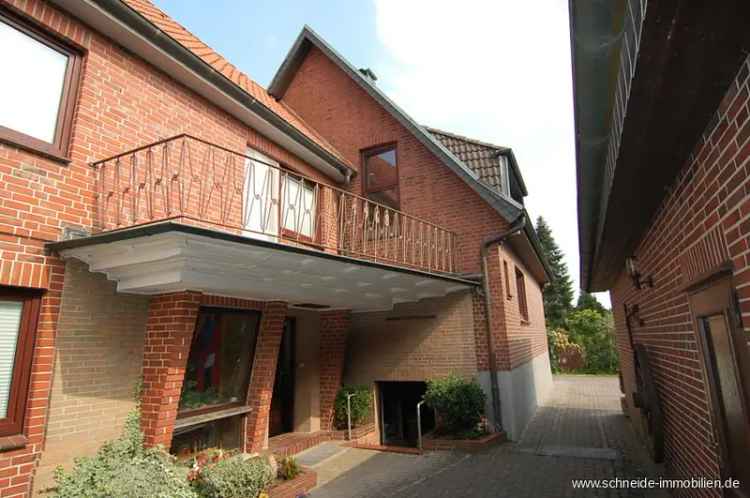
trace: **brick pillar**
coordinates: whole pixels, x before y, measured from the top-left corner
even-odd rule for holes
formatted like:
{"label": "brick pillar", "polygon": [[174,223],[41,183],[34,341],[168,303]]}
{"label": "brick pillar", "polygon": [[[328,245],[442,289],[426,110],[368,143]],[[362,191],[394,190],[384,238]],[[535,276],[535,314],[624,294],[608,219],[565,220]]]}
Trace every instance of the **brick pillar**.
{"label": "brick pillar", "polygon": [[174,423],[177,415],[178,405],[193,333],[201,300],[200,294],[193,292],[181,292],[156,296],[150,299],[144,347],[143,374],[143,391],[141,405],[141,424],[147,446],[162,445],[168,448],[171,443]]}
{"label": "brick pillar", "polygon": [[351,312],[347,310],[338,310],[320,313],[320,364],[319,368],[320,376],[320,420],[321,430],[332,430],[334,415],[334,403],[337,392],[341,386],[344,366],[347,336],[351,326]]}
{"label": "brick pillar", "polygon": [[267,302],[264,306],[257,340],[252,373],[248,393],[248,404],[252,410],[247,417],[245,436],[247,452],[257,452],[267,447],[267,434],[271,401],[284,322],[287,312],[287,303],[281,302]]}

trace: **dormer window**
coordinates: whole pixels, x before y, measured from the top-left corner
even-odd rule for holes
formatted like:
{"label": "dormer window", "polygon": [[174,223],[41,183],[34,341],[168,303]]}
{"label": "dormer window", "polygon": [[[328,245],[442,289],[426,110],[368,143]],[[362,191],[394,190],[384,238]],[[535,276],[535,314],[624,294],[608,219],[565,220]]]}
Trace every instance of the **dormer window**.
{"label": "dormer window", "polygon": [[397,160],[397,150],[395,144],[365,150],[363,154],[364,183],[363,188],[365,197],[393,209],[399,209],[400,204],[399,183]]}
{"label": "dormer window", "polygon": [[499,155],[498,159],[500,167],[501,185],[500,184],[501,191],[505,196],[509,197],[511,196],[510,187],[510,182],[509,161],[508,157],[504,155]]}

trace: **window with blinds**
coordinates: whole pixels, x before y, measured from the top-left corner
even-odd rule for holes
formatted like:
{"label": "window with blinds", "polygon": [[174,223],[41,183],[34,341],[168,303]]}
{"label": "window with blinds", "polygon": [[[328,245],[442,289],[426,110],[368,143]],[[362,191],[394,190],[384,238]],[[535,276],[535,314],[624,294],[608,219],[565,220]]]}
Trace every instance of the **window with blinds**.
{"label": "window with blinds", "polygon": [[6,418],[8,413],[8,406],[11,390],[14,364],[23,308],[23,301],[0,301],[0,418]]}
{"label": "window with blinds", "polygon": [[33,355],[34,344],[41,299],[41,291],[30,289],[26,290],[17,288],[0,286],[0,436],[18,435],[22,433]]}

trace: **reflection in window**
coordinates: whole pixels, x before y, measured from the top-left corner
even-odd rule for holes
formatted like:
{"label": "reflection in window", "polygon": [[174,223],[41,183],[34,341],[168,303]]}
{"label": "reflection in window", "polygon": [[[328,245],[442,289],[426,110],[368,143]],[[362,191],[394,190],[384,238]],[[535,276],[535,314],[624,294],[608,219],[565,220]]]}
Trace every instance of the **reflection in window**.
{"label": "reflection in window", "polygon": [[3,54],[4,77],[0,78],[0,125],[48,143],[54,143],[69,57],[68,55],[0,20],[0,46],[4,47]]}
{"label": "reflection in window", "polygon": [[192,341],[180,402],[180,415],[188,415],[194,410],[218,409],[228,404],[245,404],[256,342],[259,317],[257,312],[205,308],[200,311]]}
{"label": "reflection in window", "polygon": [[399,183],[397,163],[397,156],[395,146],[391,146],[384,148],[380,148],[365,152],[364,157],[364,163],[365,175],[364,186],[366,197],[374,201],[385,205],[394,209],[399,209],[400,202],[399,189]]}

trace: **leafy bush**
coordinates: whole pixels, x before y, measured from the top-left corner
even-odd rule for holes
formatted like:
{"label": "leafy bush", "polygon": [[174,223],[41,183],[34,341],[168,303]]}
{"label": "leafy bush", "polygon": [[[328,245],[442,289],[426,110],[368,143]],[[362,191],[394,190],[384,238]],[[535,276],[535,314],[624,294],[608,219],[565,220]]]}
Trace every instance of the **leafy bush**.
{"label": "leafy bush", "polygon": [[256,498],[273,480],[272,470],[269,464],[262,458],[254,458],[244,459],[241,455],[220,461],[202,470],[200,474],[193,484],[201,497],[206,498]]}
{"label": "leafy bush", "polygon": [[578,364],[580,365],[580,359],[585,357],[584,351],[581,345],[571,342],[569,332],[563,329],[559,328],[554,330],[548,330],[547,333],[551,368],[554,373],[559,373],[565,370],[569,371],[571,367],[570,358],[579,358]]}
{"label": "leafy bush", "polygon": [[122,435],[119,439],[107,442],[101,447],[95,456],[76,459],[74,467],[69,473],[60,468],[56,469],[55,476],[57,487],[51,496],[59,498],[199,498],[186,480],[186,469],[176,464],[174,458],[159,448],[144,449],[143,444],[143,435],[140,429],[140,416],[137,410],[128,416]]}
{"label": "leafy bush", "polygon": [[435,410],[438,414],[442,430],[453,435],[468,434],[477,429],[483,417],[486,397],[476,380],[468,380],[456,375],[451,375],[441,379],[428,381],[426,393],[423,398],[426,404]]}
{"label": "leafy bush", "polygon": [[294,457],[289,456],[282,459],[279,466],[278,473],[278,478],[285,480],[291,480],[298,476],[301,472],[301,469],[298,464]]}
{"label": "leafy bush", "polygon": [[338,429],[343,429],[347,428],[347,394],[355,394],[351,398],[351,418],[353,428],[359,426],[368,420],[371,414],[372,402],[372,396],[370,390],[367,386],[343,386],[338,392],[335,401],[335,424]]}
{"label": "leafy bush", "polygon": [[592,309],[584,309],[569,313],[567,320],[567,325],[571,341],[581,346],[585,353],[585,366],[579,370],[583,373],[616,373],[618,369],[618,357],[615,343],[613,322],[611,312],[607,311],[603,313]]}

